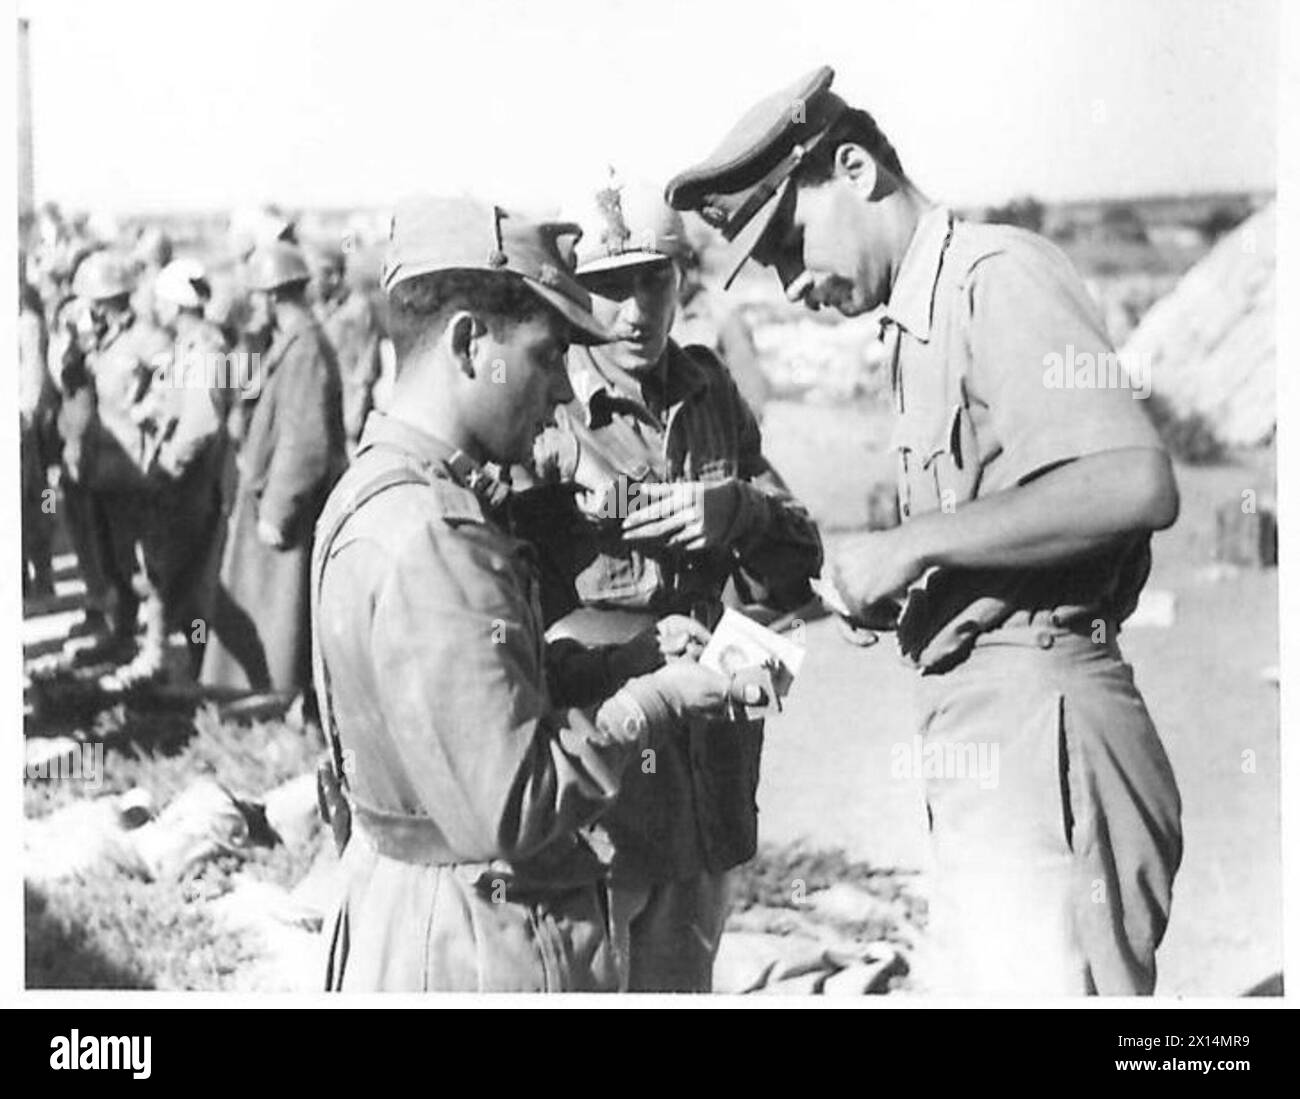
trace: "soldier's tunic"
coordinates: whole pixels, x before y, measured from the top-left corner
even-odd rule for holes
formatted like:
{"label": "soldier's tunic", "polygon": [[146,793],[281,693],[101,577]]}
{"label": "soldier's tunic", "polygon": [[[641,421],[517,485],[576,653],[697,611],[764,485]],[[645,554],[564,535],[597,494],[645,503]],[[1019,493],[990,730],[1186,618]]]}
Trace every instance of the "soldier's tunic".
{"label": "soldier's tunic", "polygon": [[[815,526],[763,456],[757,422],[722,363],[704,347],[682,348],[670,340],[658,414],[648,408],[636,381],[611,364],[598,348],[571,348],[568,373],[577,398],[557,413],[558,427],[544,434],[537,449],[538,472],[577,482],[593,495],[645,481],[710,481],[738,478],[761,490],[762,532],[728,547],[694,553],[636,548],[623,542],[619,530],[624,508],[612,507],[609,522],[564,506],[564,498],[540,489],[526,528],[542,554],[547,619],[561,618],[552,635],[595,645],[622,641],[666,613],[688,614],[712,627],[719,615],[724,588],[733,583],[741,601],[792,610],[811,596],[808,580],[821,569],[821,544]],[[727,905],[725,872],[754,856],[757,833],[757,792],[763,721],[693,720],[657,755],[654,772],[630,771],[614,808],[599,824],[612,848],[612,880],[621,944],[629,954],[629,987],[644,991],[707,991]]]}
{"label": "soldier's tunic", "polygon": [[[353,834],[342,856],[344,887],[338,912],[327,928],[326,988],[347,991],[609,991],[618,987],[601,864],[577,832],[611,801],[629,758],[664,734],[667,713],[657,692],[633,681],[588,717],[581,710],[557,711],[550,694],[536,575],[529,547],[508,533],[502,515],[466,486],[479,481],[481,471],[447,445],[396,419],[372,413],[356,459],[335,489],[318,523],[312,576],[320,591],[314,615],[317,689],[323,719],[337,731],[353,813]],[[568,688],[572,694],[604,687],[588,682]]]}
{"label": "soldier's tunic", "polygon": [[367,417],[373,406],[373,392],[381,372],[380,348],[382,333],[375,309],[366,295],[354,289],[344,287],[340,296],[318,307],[317,311],[323,328],[335,351],[341,375],[344,431],[349,452],[354,450]]}
{"label": "soldier's tunic", "polygon": [[[238,457],[239,487],[228,529],[219,583],[209,628],[201,679],[207,686],[292,693],[310,684],[309,580],[311,532],[330,489],[346,461],[343,443],[338,369],[331,350],[312,314],[306,308],[280,308],[271,345],[261,359],[261,390],[255,401],[240,402],[241,407],[253,406]],[[287,540],[284,548],[274,549],[257,538],[258,519],[271,523]]]}
{"label": "soldier's tunic", "polygon": [[[900,620],[898,639],[904,655],[921,671],[922,732],[927,749],[967,764],[926,780],[938,880],[932,915],[959,990],[985,993],[1150,994],[1155,984],[1155,951],[1167,925],[1173,879],[1181,857],[1180,799],[1168,760],[1116,641],[1119,625],[1131,612],[1150,568],[1149,537],[1143,534],[1074,562],[1041,569],[938,570],[913,587]],[[1159,448],[1161,444],[1134,392],[1110,371],[1112,350],[1094,306],[1065,257],[1046,240],[1017,228],[966,224],[939,206],[921,219],[886,306],[886,343],[892,354],[902,520],[1013,488],[1064,462],[1119,448]],[[1054,355],[1102,372],[1053,381]],[[997,751],[997,774],[981,782],[971,762]]]}
{"label": "soldier's tunic", "polygon": [[148,419],[150,390],[157,365],[170,357],[170,341],[166,333],[128,311],[116,319],[86,356],[84,372],[66,380],[58,421],[69,484],[65,494],[76,551],[89,574],[104,581],[113,596],[116,634],[125,641],[133,635],[139,601],[133,582],[137,559],[135,551],[147,527],[150,492],[147,471],[152,455],[153,428]]}
{"label": "soldier's tunic", "polygon": [[218,565],[221,476],[226,455],[225,417],[230,391],[221,387],[225,358],[224,343],[217,327],[201,319],[182,312],[178,319],[171,368],[156,377],[153,394],[157,430],[152,460],[153,497],[143,544],[145,569],[160,598],[149,627],[161,636],[180,628],[194,647],[201,645],[195,623],[210,617]]}

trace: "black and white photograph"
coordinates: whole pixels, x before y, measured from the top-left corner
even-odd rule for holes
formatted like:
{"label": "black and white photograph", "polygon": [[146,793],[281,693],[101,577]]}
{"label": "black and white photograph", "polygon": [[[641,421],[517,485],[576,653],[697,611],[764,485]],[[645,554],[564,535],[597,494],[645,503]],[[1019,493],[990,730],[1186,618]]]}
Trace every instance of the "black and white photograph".
{"label": "black and white photograph", "polygon": [[[1215,1049],[1112,1035],[1106,1058],[1169,1058],[1182,1071],[1249,1071],[1250,1006],[1287,1003],[1287,880],[1298,860],[1288,829],[1286,612],[1279,599],[1280,405],[1279,269],[1295,263],[1295,218],[1281,195],[1287,6],[1273,0],[761,1],[593,0],[169,4],[147,0],[21,0],[17,5],[17,417],[11,418],[8,622],[23,789],[4,845],[23,909],[13,922],[17,1002],[151,1006],[364,1003],[355,993],[407,993],[407,1004],[608,1004],[606,992],[657,1008],[779,997],[782,1006],[1241,1005],[1215,1020]],[[52,1070],[113,1067],[147,1077],[148,1052],[110,1050],[88,1025],[32,1053]]]}

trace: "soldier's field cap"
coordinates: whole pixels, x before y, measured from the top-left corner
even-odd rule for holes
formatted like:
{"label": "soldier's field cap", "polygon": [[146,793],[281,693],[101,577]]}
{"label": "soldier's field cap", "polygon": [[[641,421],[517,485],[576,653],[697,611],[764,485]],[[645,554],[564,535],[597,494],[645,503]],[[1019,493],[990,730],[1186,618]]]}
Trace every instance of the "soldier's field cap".
{"label": "soldier's field cap", "polygon": [[752,107],[704,161],[678,174],[668,183],[665,194],[670,205],[679,210],[694,210],[730,243],[725,255],[725,287],[730,285],[772,221],[789,186],[792,173],[846,109],[845,102],[829,90],[835,73],[829,66],[820,67]]}
{"label": "soldier's field cap", "polygon": [[582,231],[575,222],[535,221],[514,212],[467,197],[416,197],[397,204],[391,223],[388,252],[380,282],[387,294],[403,282],[429,273],[458,270],[508,273],[518,276],[532,292],[570,323],[573,342],[585,344],[608,343],[613,336],[592,314],[590,295],[574,278],[572,267],[572,243]]}

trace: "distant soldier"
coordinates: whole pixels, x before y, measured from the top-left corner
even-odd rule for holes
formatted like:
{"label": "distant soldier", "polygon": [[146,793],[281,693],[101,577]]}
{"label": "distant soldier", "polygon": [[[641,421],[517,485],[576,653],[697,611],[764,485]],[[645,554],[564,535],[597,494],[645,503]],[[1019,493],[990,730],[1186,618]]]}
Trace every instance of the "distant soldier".
{"label": "distant soldier", "polygon": [[204,267],[192,259],[173,260],[159,272],[153,288],[155,313],[175,338],[169,361],[158,364],[151,393],[153,442],[149,465],[151,499],[142,544],[146,576],[156,596],[146,604],[145,640],[135,666],[121,676],[135,680],[156,676],[162,671],[166,640],[173,631],[183,630],[190,648],[192,672],[197,675],[203,648],[203,631],[195,627],[209,614],[217,564],[213,559],[218,536],[220,477],[225,438],[224,424],[231,393],[224,345],[219,331],[203,318],[203,306],[210,294]]}
{"label": "distant soldier", "polygon": [[343,398],[343,421],[349,453],[354,451],[365,421],[373,406],[373,393],[381,371],[380,347],[382,335],[375,309],[366,295],[348,285],[345,252],[338,246],[321,246],[308,250],[308,257],[312,267],[316,314],[335,351],[340,370]]}
{"label": "distant soldier", "polygon": [[701,277],[699,255],[688,245],[681,264],[683,272],[678,311],[673,323],[672,336],[682,346],[701,345],[716,353],[726,366],[742,396],[760,424],[773,387],[762,367],[751,328],[742,307],[728,303],[708,288]]}
{"label": "distant soldier", "polygon": [[329,490],[346,463],[338,369],[333,353],[306,300],[309,270],[298,247],[279,240],[254,251],[248,261],[248,286],[273,321],[270,348],[252,364],[261,392],[240,404],[250,410],[238,459],[239,489],[230,520],[202,672],[203,683],[213,686],[291,694],[310,686],[308,575],[312,529]]}
{"label": "distant soldier", "polygon": [[51,513],[45,506],[47,441],[52,430],[58,397],[47,369],[48,340],[45,315],[38,292],[26,279],[26,265],[20,255],[19,274],[18,349],[23,564],[23,596],[40,600],[53,594],[51,555]]}
{"label": "distant soldier", "polygon": [[64,399],[58,416],[66,478],[65,494],[76,551],[83,566],[109,589],[112,639],[122,653],[132,649],[140,600],[134,584],[136,550],[147,520],[149,486],[146,475],[152,450],[149,393],[157,361],[170,353],[170,340],[160,329],[135,314],[129,302],[132,284],[123,261],[106,251],[92,253],[78,267],[73,279],[74,307],[61,313],[62,331],[56,345],[58,378]]}

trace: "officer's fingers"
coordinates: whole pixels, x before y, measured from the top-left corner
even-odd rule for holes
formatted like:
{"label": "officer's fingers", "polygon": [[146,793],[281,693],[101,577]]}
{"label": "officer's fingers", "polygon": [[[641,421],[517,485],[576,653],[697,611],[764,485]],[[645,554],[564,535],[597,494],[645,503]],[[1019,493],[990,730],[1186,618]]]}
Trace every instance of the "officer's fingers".
{"label": "officer's fingers", "polygon": [[635,514],[624,521],[622,528],[624,538],[630,541],[663,538],[676,533],[690,521],[690,513],[677,513],[650,521],[634,522]]}

